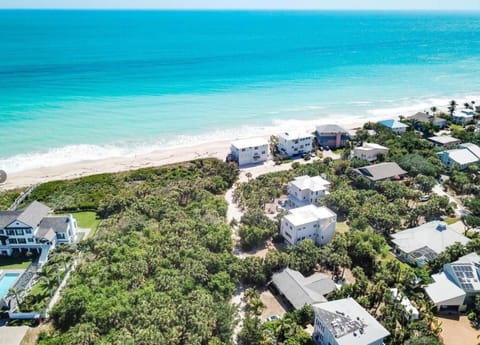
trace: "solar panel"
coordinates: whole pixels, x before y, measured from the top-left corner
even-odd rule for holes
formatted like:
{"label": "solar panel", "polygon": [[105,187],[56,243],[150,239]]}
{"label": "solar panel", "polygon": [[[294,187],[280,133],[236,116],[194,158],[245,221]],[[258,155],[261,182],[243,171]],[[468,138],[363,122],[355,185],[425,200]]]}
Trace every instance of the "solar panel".
{"label": "solar panel", "polygon": [[469,290],[473,290],[473,285],[469,283],[463,283],[465,284],[461,284],[462,288]]}

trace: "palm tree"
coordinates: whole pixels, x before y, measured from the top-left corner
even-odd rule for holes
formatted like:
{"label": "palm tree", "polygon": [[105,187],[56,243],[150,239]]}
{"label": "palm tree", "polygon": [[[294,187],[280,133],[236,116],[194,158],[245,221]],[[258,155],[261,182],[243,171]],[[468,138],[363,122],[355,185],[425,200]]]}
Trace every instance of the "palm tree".
{"label": "palm tree", "polygon": [[449,109],[448,107],[449,110],[451,115],[453,115],[453,113],[455,110],[457,106],[457,102],[454,100],[452,100],[449,105]]}
{"label": "palm tree", "polygon": [[471,106],[469,102],[465,102],[464,105],[464,106],[466,109],[470,109]]}
{"label": "palm tree", "polygon": [[18,308],[20,307],[20,303],[19,296],[23,289],[11,288],[8,291],[8,295],[6,296],[13,296],[15,300],[16,304],[17,309]]}
{"label": "palm tree", "polygon": [[433,106],[429,109],[432,111],[433,115],[435,115],[437,111],[438,110],[436,106]]}

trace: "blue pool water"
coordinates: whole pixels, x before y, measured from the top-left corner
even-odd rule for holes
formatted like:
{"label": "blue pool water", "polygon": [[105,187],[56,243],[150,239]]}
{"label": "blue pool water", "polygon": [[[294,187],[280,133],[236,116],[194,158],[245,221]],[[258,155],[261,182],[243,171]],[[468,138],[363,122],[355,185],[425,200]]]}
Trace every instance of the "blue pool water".
{"label": "blue pool water", "polygon": [[0,130],[0,168],[11,172],[48,165],[142,152],[146,150],[249,135],[265,134],[262,130],[294,127],[297,120],[310,121],[321,118],[335,120],[352,116],[370,118],[392,116],[445,104],[453,98],[480,101],[480,12],[458,13],[436,12],[343,12],[193,11],[0,11]]}
{"label": "blue pool water", "polygon": [[4,296],[13,285],[19,276],[21,274],[17,273],[5,273],[0,279],[0,298],[3,298]]}

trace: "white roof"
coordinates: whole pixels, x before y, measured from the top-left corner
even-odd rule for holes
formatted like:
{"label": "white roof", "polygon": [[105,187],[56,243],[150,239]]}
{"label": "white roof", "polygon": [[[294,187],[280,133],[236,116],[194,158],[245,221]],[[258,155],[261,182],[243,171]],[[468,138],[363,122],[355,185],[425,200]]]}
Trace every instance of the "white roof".
{"label": "white roof", "polygon": [[401,297],[401,303],[402,305],[409,314],[413,316],[418,316],[419,314],[418,310],[413,306],[408,298],[402,294],[395,288],[391,288],[392,295],[394,299],[399,300],[400,300]]}
{"label": "white roof", "polygon": [[338,345],[368,345],[388,337],[390,334],[383,326],[352,298],[347,298],[334,301],[314,304],[313,307],[317,318],[321,319],[325,325],[334,336]]}
{"label": "white roof", "polygon": [[465,144],[461,144],[460,147],[463,148],[467,149],[479,159],[480,159],[480,147],[472,143],[463,143]]}
{"label": "white roof", "polygon": [[388,148],[384,146],[374,143],[370,143],[364,142],[361,147],[357,147],[354,149],[361,149],[359,150],[369,151],[379,149],[388,150]]}
{"label": "white roof", "polygon": [[456,111],[453,114],[454,117],[458,117],[471,118],[474,116],[474,112],[471,110],[461,110],[460,112]]}
{"label": "white roof", "polygon": [[428,140],[430,140],[430,141],[444,145],[454,143],[460,142],[460,140],[450,136],[444,135],[442,136],[437,136],[429,137]]}
{"label": "white roof", "polygon": [[460,258],[456,261],[452,263],[446,264],[444,267],[444,271],[448,278],[454,282],[457,286],[461,288],[465,291],[472,292],[476,292],[480,291],[480,282],[479,269],[477,266],[480,262],[480,256],[475,253],[471,253]]}
{"label": "white roof", "polygon": [[305,138],[312,138],[313,136],[312,134],[307,132],[301,131],[288,131],[290,132],[285,132],[278,134],[278,137],[287,140],[295,140]]}
{"label": "white roof", "polygon": [[466,237],[460,234],[459,234],[444,223],[440,221],[434,221],[396,233],[392,235],[393,241],[403,252],[410,253],[423,247],[427,247],[437,254],[437,255],[442,252],[449,246],[457,242],[464,244],[468,243],[470,240]]}
{"label": "white roof", "polygon": [[290,182],[290,184],[301,190],[322,191],[327,189],[327,188],[330,184],[330,182],[326,180],[319,176],[311,177],[307,175],[303,175],[305,176],[300,176],[295,178],[294,180]]}
{"label": "white roof", "polygon": [[318,207],[314,205],[307,205],[299,208],[291,209],[285,217],[286,220],[295,226],[311,223],[324,219],[328,219],[332,217],[336,217],[335,213],[326,207]]}
{"label": "white roof", "polygon": [[465,298],[466,293],[449,279],[443,272],[442,273],[431,275],[435,282],[425,287],[425,291],[435,305],[450,305],[454,306],[462,305]]}
{"label": "white roof", "polygon": [[[457,149],[445,151],[448,155],[449,159],[455,162],[460,165],[471,164],[476,162],[480,159],[472,153],[469,149],[465,148],[460,148],[458,149]],[[442,153],[439,154],[443,154],[443,151]]]}
{"label": "white roof", "polygon": [[456,110],[453,114],[453,117],[463,117],[467,119],[469,119],[473,117],[473,111],[469,113],[465,113],[463,110],[460,112],[456,112]]}
{"label": "white roof", "polygon": [[235,141],[231,143],[231,145],[238,149],[253,147],[263,146],[266,145],[268,146],[268,140],[263,138],[247,138],[249,139],[244,139]]}

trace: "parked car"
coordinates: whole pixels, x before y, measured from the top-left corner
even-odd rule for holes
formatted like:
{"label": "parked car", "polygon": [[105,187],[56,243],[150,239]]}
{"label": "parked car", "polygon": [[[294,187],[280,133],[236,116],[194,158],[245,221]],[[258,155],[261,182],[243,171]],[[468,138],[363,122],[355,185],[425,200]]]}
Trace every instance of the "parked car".
{"label": "parked car", "polygon": [[424,202],[428,201],[430,197],[430,195],[426,194],[422,196],[419,198],[419,201]]}
{"label": "parked car", "polygon": [[280,319],[281,318],[277,315],[273,315],[269,317],[265,320],[268,321],[272,321]]}

